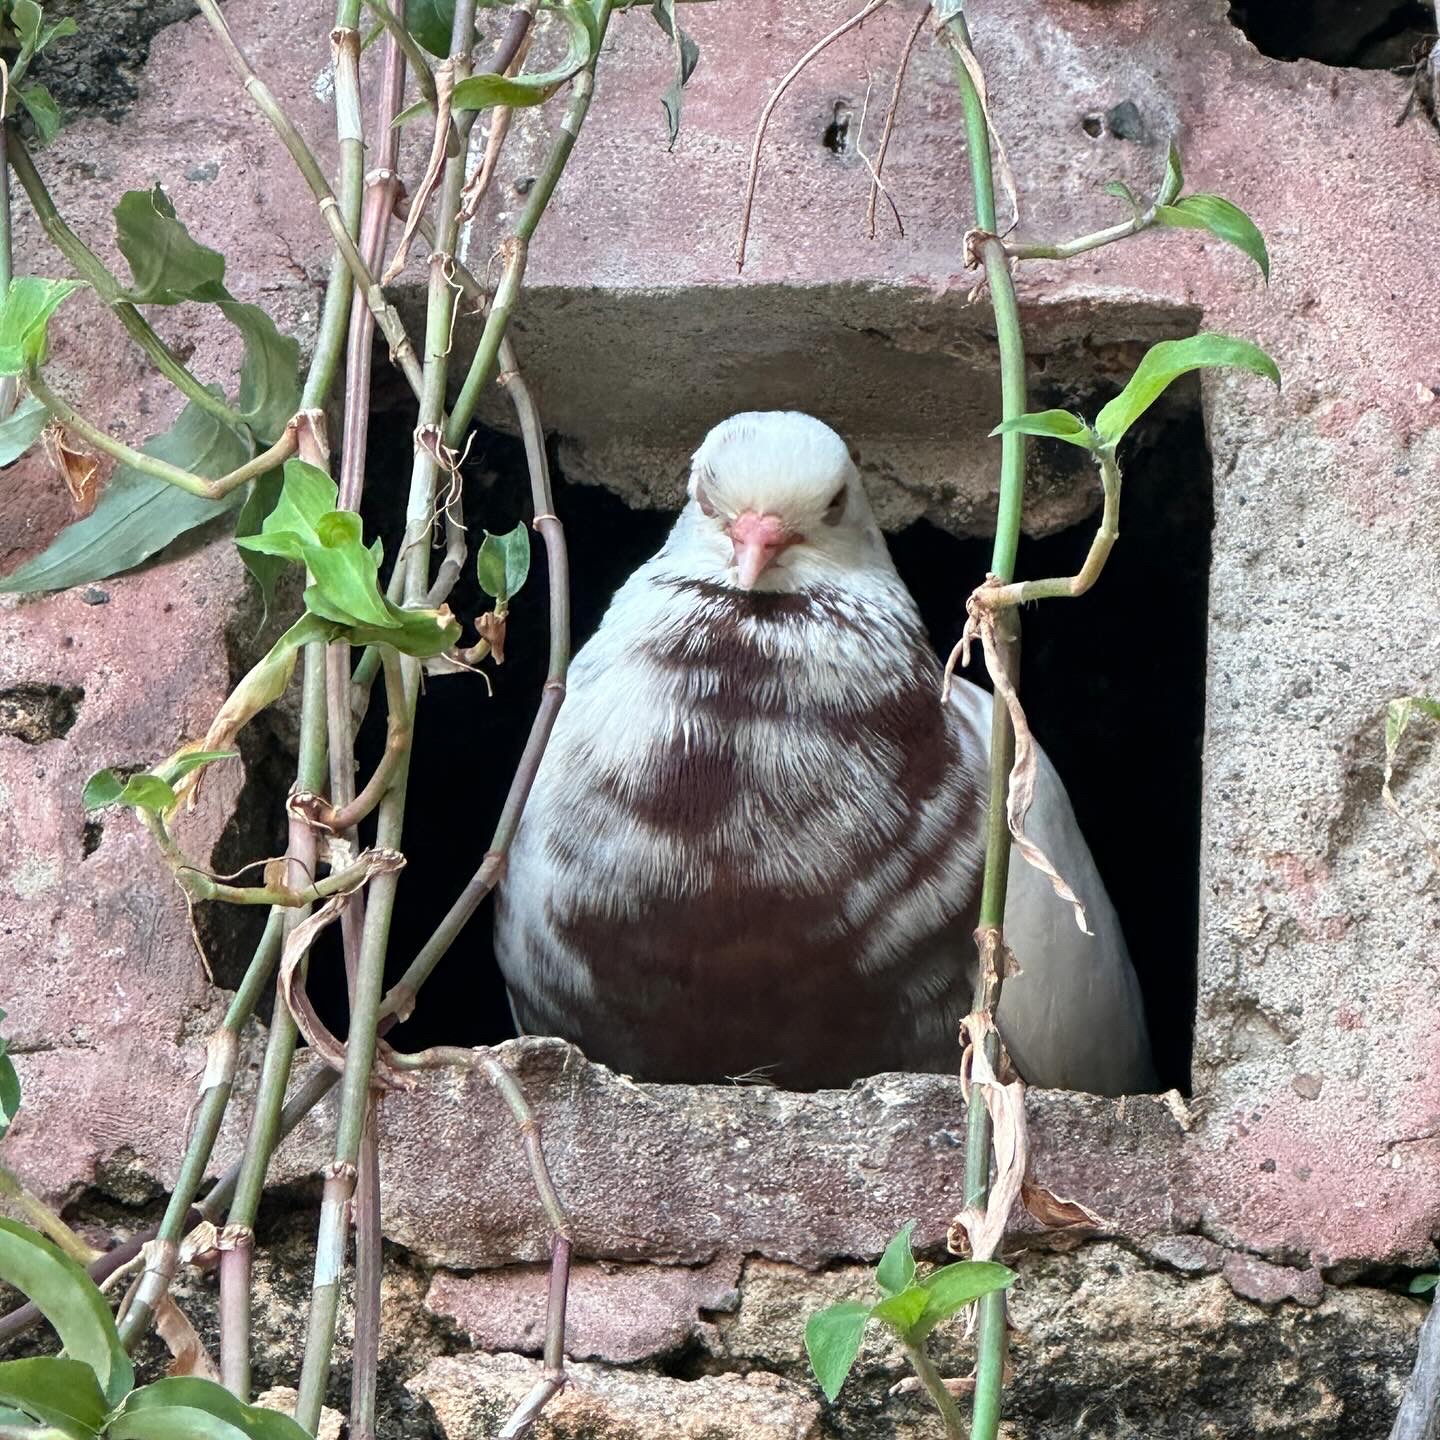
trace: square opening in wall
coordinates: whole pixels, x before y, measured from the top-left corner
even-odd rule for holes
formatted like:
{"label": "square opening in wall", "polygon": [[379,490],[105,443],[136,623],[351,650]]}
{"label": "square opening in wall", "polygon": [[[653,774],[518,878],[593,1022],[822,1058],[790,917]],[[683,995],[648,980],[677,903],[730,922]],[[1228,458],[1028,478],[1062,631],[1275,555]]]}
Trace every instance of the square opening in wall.
{"label": "square opening in wall", "polygon": [[[1212,517],[1210,467],[1195,387],[1177,387],[1174,398],[1132,442],[1127,456],[1121,536],[1101,581],[1088,596],[1026,608],[1021,687],[1033,730],[1058,770],[1124,931],[1144,998],[1160,1087],[1188,1091],[1198,935],[1198,875],[1208,576]],[[477,676],[432,677],[418,720],[431,739],[414,749],[404,849],[409,857],[391,945],[392,982],[429,937],[482,859],[532,720],[547,661],[546,561],[537,544],[531,581],[511,606],[504,666],[490,668],[494,696]],[[618,586],[661,546],[675,518],[673,509],[635,509],[602,485],[566,479],[563,448],[551,445],[557,508],[569,536],[575,647],[592,635]],[[491,903],[486,903],[428,982],[423,1002],[393,1038],[402,1048],[498,1042],[516,1031],[493,949]],[[989,567],[989,539],[955,535],[921,518],[886,535],[895,562],[941,655],[961,631],[966,595]],[[523,448],[512,436],[485,429],[472,448],[465,466],[467,518],[472,554],[450,603],[467,620],[489,607],[474,577],[473,550],[484,528],[498,533],[528,518],[531,504]],[[413,415],[378,413],[372,430],[367,520],[395,552],[398,486],[407,474]],[[1074,573],[1087,551],[1096,521],[1081,506],[1050,534],[1023,539],[1017,573],[1027,577]],[[318,946],[310,986],[324,1020],[343,1029],[345,1003],[336,936]],[[383,715],[371,713],[358,741],[361,774],[373,766],[384,743]],[[866,435],[848,435],[865,465]],[[978,662],[970,676],[987,685]]]}

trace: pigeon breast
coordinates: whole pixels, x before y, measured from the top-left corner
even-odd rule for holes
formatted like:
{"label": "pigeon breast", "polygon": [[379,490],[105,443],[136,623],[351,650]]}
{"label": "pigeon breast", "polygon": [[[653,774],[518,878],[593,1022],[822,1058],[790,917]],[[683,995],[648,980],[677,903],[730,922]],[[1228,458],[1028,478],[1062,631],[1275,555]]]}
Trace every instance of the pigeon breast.
{"label": "pigeon breast", "polygon": [[571,1038],[593,1059],[645,1079],[697,1081],[752,1076],[799,1088],[841,1083],[886,1069],[953,1069],[958,1060],[954,1021],[968,1008],[981,851],[984,758],[940,698],[940,669],[912,601],[885,554],[837,584],[816,583],[794,591],[746,591],[689,573],[673,556],[673,543],[629,579],[572,668],[567,696],[524,818],[497,906],[497,952],[522,1030]]}

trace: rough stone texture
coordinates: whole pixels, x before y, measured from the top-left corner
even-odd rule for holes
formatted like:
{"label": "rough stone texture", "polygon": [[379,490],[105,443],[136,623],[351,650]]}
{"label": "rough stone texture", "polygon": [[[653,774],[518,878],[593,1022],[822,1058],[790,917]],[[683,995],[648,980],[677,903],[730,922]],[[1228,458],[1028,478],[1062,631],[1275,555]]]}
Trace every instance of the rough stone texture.
{"label": "rough stone texture", "polygon": [[[1268,291],[1236,254],[1193,232],[1158,235],[1019,276],[1039,403],[1094,404],[1150,340],[1203,326],[1256,336],[1286,373],[1279,399],[1251,379],[1208,382],[1201,395],[1216,477],[1207,710],[1202,931],[1193,1105],[1032,1096],[1040,1178],[1098,1209],[1118,1243],[1023,1259],[1015,1435],[1381,1437],[1410,1359],[1419,1306],[1376,1289],[1320,1284],[1433,1261],[1440,1206],[1436,875],[1377,797],[1385,700],[1440,685],[1439,364],[1426,314],[1439,213],[1435,133],[1419,122],[1396,128],[1406,80],[1263,59],[1226,20],[1224,0],[994,0],[976,20],[999,128],[1018,177],[1026,238],[1080,233],[1115,217],[1103,180],[1154,188],[1167,134],[1179,134],[1192,183],[1242,203],[1267,231],[1276,268]],[[686,9],[704,51],[674,154],[658,138],[667,53],[643,14],[617,20],[590,126],[537,244],[516,340],[573,468],[650,505],[675,494],[684,454],[709,421],[745,404],[800,404],[838,423],[856,445],[891,522],[922,514],[956,530],[983,528],[992,478],[993,371],[985,306],[966,306],[959,126],[944,58],[921,42],[886,174],[908,234],[862,235],[867,172],[856,152],[820,143],[841,101],[857,116],[870,72],[882,94],[909,17],[893,6],[820,58],[776,109],[744,277],[729,262],[752,121],[772,83],[851,4],[756,1]],[[81,695],[63,726],[25,700],[0,742],[1,994],[27,1093],[4,1157],[41,1191],[147,1203],[174,1178],[203,1044],[223,1001],[200,975],[180,902],[135,825],[117,818],[88,833],[77,796],[99,765],[155,759],[204,725],[242,652],[243,574],[221,544],[84,593],[5,604],[0,696]],[[661,1355],[682,1332],[719,1368],[771,1367],[798,1383],[802,1316],[857,1273],[791,1268],[875,1255],[899,1219],[918,1214],[930,1245],[957,1204],[963,1110],[951,1081],[885,1076],[849,1092],[807,1096],[632,1086],[543,1044],[516,1051],[586,1258],[699,1263],[751,1255],[737,1310],[688,1307],[694,1273],[654,1284],[688,1297],[651,1330]],[[123,189],[165,177],[183,214],[230,258],[229,285],[306,339],[326,258],[312,205],[192,21],[160,31],[123,130],[94,117],[73,125],[40,158],[64,211],[110,257],[108,210]],[[483,1084],[433,1075],[384,1104],[387,1231],[422,1263],[498,1267],[542,1258],[546,1238],[508,1117]],[[84,410],[132,441],[166,424],[176,405],[93,301],[78,297],[56,339],[51,370]],[[236,32],[308,134],[326,136],[324,4],[228,0]],[[483,1424],[534,1372],[500,1359],[434,1362],[423,1385],[450,1427]],[[0,487],[0,564],[41,548],[67,518],[67,504],[38,461],[23,460]],[[917,1401],[884,1398],[899,1370],[867,1349],[856,1391],[826,1424],[850,1437],[918,1433],[931,1423]],[[591,1386],[648,1385],[670,1434],[686,1414],[726,1414],[742,1380],[594,1377]],[[233,373],[234,339],[198,308],[162,315],[161,327],[206,378]],[[1083,510],[1082,472],[1037,449],[1035,526],[1066,524]],[[254,757],[215,781],[185,840],[202,862],[224,835]],[[1440,809],[1440,752],[1415,743],[1402,761],[1396,792],[1419,815]],[[757,1381],[756,1424],[805,1435],[813,1390],[767,1390]],[[535,114],[522,116],[495,195],[509,208],[542,143]],[[323,1160],[328,1106],[285,1153],[284,1175],[308,1177]],[[18,268],[53,274],[59,266],[19,204]],[[276,1312],[299,1313],[308,1260],[285,1249]],[[429,1327],[388,1373],[416,1374],[445,1342]],[[518,1306],[535,1281],[518,1273],[504,1343],[534,1345]],[[396,1327],[415,1330],[427,1277],[412,1271]],[[277,1323],[265,1363],[284,1380],[295,1336]],[[395,1434],[436,1434],[421,1406]],[[1125,124],[1085,125],[1129,102]],[[468,253],[482,269],[490,241],[477,232]]]}
{"label": "rough stone texture", "polygon": [[[557,1186],[571,1203],[577,1251],[583,1256],[700,1264],[738,1249],[811,1266],[839,1256],[877,1256],[903,1217],[922,1216],[916,1243],[938,1245],[961,1200],[964,1112],[957,1078],[883,1075],[846,1090],[799,1095],[757,1087],[637,1085],[589,1063],[564,1042],[528,1040],[499,1047],[524,1084],[537,1114]],[[431,1263],[470,1268],[548,1256],[548,1239],[510,1114],[484,1079],[452,1072],[427,1075],[417,1087],[390,1095],[383,1108],[387,1234]],[[1055,1192],[1086,1202],[1117,1232],[1138,1237],[1194,1221],[1175,1210],[1185,1197],[1177,1168],[1182,1132],[1165,1104],[1146,1096],[1120,1101],[1038,1091],[1033,1098],[1036,1178]],[[302,1167],[319,1161],[296,1149],[287,1164]],[[409,1178],[429,1168],[427,1184]]]}
{"label": "rough stone texture", "polygon": [[[1125,1247],[1095,1243],[1063,1256],[1031,1251],[1015,1260],[1020,1278],[1013,1292],[1015,1385],[1006,1410],[1014,1440],[1058,1440],[1062,1436],[1285,1437],[1290,1440],[1386,1434],[1425,1310],[1410,1300],[1370,1289],[1330,1290],[1314,1309],[1288,1304],[1269,1311],[1237,1299],[1218,1275],[1193,1279],[1147,1266]],[[727,1365],[764,1364],[785,1376],[804,1377],[805,1361],[801,1339],[805,1317],[821,1305],[870,1296],[868,1274],[846,1266],[818,1275],[790,1266],[752,1260],[742,1278],[740,1310],[717,1320],[722,1346],[715,1361]],[[826,1412],[826,1434],[848,1439],[935,1434],[935,1423],[918,1397],[886,1400],[887,1389],[907,1374],[902,1354],[880,1334],[871,1334],[862,1349],[853,1383]],[[956,1326],[938,1333],[934,1353],[943,1374],[968,1374],[973,1359]]]}
{"label": "rough stone texture", "polygon": [[[545,1409],[533,1432],[541,1440],[737,1440],[819,1440],[819,1405],[803,1389],[771,1375],[727,1376],[684,1381],[640,1373],[606,1370],[583,1364],[572,1367],[573,1383]],[[494,1435],[540,1377],[540,1365],[512,1355],[477,1355],[436,1360],[412,1382],[412,1388],[430,1404],[440,1421],[445,1440],[481,1440]]]}
{"label": "rough stone texture", "polygon": [[[713,1336],[713,1324],[706,1312],[733,1311],[739,1303],[740,1258],[734,1257],[695,1267],[580,1264],[572,1268],[567,1301],[566,1353],[577,1359],[627,1363],[676,1352]],[[477,1348],[490,1351],[538,1352],[543,1346],[549,1266],[534,1266],[485,1272],[463,1278],[442,1270],[426,1294],[425,1308],[454,1322]]]}

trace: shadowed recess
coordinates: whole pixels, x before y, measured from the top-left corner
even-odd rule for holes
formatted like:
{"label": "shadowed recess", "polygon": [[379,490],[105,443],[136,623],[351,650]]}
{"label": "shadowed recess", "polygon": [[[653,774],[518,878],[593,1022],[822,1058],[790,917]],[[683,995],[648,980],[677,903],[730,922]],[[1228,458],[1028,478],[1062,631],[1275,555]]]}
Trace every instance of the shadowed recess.
{"label": "shadowed recess", "polygon": [[[1025,614],[1023,691],[1034,728],[1062,775],[1121,918],[1144,992],[1162,1085],[1188,1090],[1198,934],[1199,821],[1211,504],[1210,461],[1193,392],[1189,409],[1150,431],[1129,461],[1120,541],[1100,584],[1085,600],[1046,602]],[[431,677],[420,708],[404,846],[408,857],[392,937],[389,979],[396,979],[479,865],[529,727],[546,666],[546,566],[537,541],[531,579],[511,608],[506,663],[493,673],[493,699],[478,676]],[[556,503],[571,545],[576,647],[593,632],[615,588],[661,544],[673,517],[632,509],[606,490],[566,482],[556,469]],[[403,1048],[496,1042],[515,1033],[491,945],[491,912],[487,902],[429,981],[412,1020],[391,1037]],[[889,538],[895,558],[942,653],[960,629],[965,596],[988,567],[989,541],[955,538],[922,521]],[[467,464],[466,506],[473,548],[485,527],[501,532],[529,515],[528,483],[519,441],[481,431]],[[409,469],[410,418],[381,413],[372,427],[367,527],[379,521],[388,556],[399,538],[382,517],[397,516]],[[1018,573],[1036,576],[1074,572],[1091,542],[1093,520],[1055,535],[1022,543]],[[317,945],[310,987],[325,1021],[342,1030],[346,1008],[337,934]],[[384,743],[383,707],[376,706],[360,735],[361,776],[368,774]],[[468,624],[482,607],[472,555],[450,604]]]}
{"label": "shadowed recess", "polygon": [[1311,59],[1328,65],[1369,69],[1407,69],[1421,63],[1436,35],[1436,15],[1428,0],[1233,0],[1228,17],[1264,55],[1283,60]]}

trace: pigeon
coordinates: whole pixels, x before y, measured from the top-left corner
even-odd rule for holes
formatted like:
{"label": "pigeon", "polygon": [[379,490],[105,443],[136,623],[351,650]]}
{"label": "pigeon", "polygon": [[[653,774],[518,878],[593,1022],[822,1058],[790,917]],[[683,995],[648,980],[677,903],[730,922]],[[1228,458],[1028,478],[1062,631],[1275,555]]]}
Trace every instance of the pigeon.
{"label": "pigeon", "polygon": [[[991,696],[960,679],[942,701],[942,667],[888,551],[846,443],[828,425],[798,412],[746,412],[716,426],[693,457],[686,504],[661,550],[620,587],[594,636],[581,648],[497,897],[495,946],[520,1033],[565,1037],[592,1059],[636,1079],[691,1083],[750,1081],[800,1090],[840,1087],[885,1071],[957,1072],[959,1023],[971,1007],[984,846]],[[1012,1059],[1028,1084],[1116,1095],[1154,1086],[1142,1000],[1121,931],[1057,773],[1042,754],[1028,830],[1085,903],[1093,934],[1083,934],[1044,876],[1014,855],[1004,932],[1021,972],[1006,982],[995,1019]]]}

